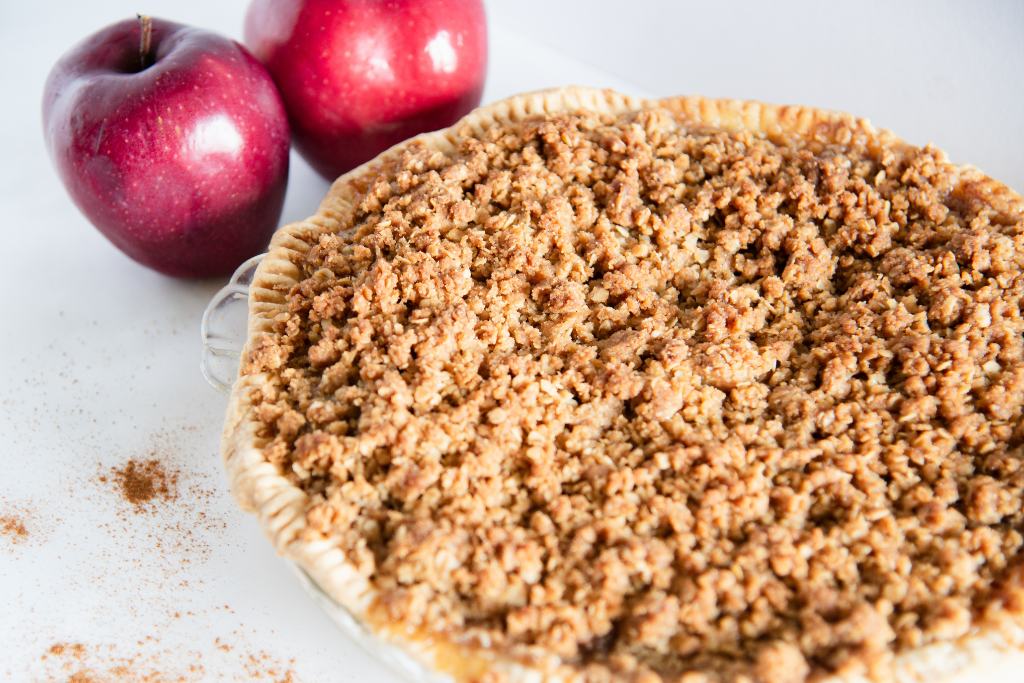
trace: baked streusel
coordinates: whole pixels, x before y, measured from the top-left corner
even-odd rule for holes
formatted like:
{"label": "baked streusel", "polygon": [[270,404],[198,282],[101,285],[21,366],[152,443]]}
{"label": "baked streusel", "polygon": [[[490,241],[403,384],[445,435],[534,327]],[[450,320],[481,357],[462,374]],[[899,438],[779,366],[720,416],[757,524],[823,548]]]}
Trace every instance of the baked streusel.
{"label": "baked streusel", "polygon": [[377,591],[379,618],[464,643],[478,643],[524,660],[552,652],[596,682],[610,679],[793,683],[832,672],[873,669],[904,649],[964,636],[988,609],[1024,613],[1019,571],[1024,481],[1024,219],[1021,212],[993,209],[978,185],[937,151],[839,129],[828,139],[774,137],[689,124],[664,109],[624,114],[564,113],[459,134],[451,154],[418,144],[358,177],[359,203],[350,222],[314,239],[274,330],[250,348],[243,374],[265,373],[267,380],[250,398],[268,441],[262,453],[310,496],[305,534],[337,538],[348,559]]}

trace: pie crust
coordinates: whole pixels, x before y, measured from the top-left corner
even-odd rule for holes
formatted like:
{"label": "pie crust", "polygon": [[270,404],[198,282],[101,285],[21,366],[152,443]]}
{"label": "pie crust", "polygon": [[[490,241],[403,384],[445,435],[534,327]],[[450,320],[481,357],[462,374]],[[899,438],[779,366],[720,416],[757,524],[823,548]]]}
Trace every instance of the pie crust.
{"label": "pie crust", "polygon": [[[306,527],[307,494],[290,482],[264,455],[250,394],[266,380],[262,374],[241,374],[231,393],[221,449],[234,495],[243,509],[254,513],[279,553],[296,564],[320,589],[383,642],[402,650],[424,664],[426,671],[444,672],[459,680],[559,681],[584,680],[583,673],[553,657],[526,665],[486,649],[466,649],[425,633],[412,633],[389,625],[374,612],[375,588],[350,564],[333,539],[310,540],[301,533]],[[335,180],[315,216],[278,230],[250,288],[247,351],[262,336],[272,333],[275,317],[287,310],[286,295],[301,275],[293,261],[307,250],[319,234],[329,231],[350,211],[358,191],[352,181],[383,159],[396,157],[414,141],[445,152],[454,149],[458,126],[468,126],[475,132],[535,115],[584,110],[613,114],[638,110],[656,103],[609,91],[573,87],[520,95],[474,111],[450,129],[425,134],[390,149],[377,159]],[[852,683],[870,680],[954,682],[1017,680],[1024,665],[1024,623],[995,609],[963,638],[899,652],[883,669],[871,673],[816,677],[822,683]],[[655,102],[684,121],[730,130],[746,130],[771,138],[782,136],[811,138],[826,143],[843,143],[851,131],[893,146],[904,144],[887,132],[874,129],[867,121],[843,114],[796,106],[778,106],[744,101],[678,97]],[[1024,215],[1024,204],[1014,192],[974,169],[964,167],[960,175],[989,206],[1010,215]],[[1005,600],[1024,600],[1024,574],[1015,574]]]}

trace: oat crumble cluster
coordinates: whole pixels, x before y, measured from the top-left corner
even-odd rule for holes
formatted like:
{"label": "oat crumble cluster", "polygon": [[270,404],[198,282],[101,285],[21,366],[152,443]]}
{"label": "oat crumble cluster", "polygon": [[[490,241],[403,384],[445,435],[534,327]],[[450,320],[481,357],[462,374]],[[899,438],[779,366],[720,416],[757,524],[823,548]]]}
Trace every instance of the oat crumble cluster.
{"label": "oat crumble cluster", "polygon": [[363,177],[358,205],[336,234],[321,235],[298,264],[302,273],[275,328],[250,352],[245,373],[264,372],[271,381],[253,397],[269,458],[310,495],[309,533],[331,535],[380,594],[380,607],[393,621],[522,657],[553,652],[592,679],[790,682],[878,665],[902,650],[964,635],[989,607],[1024,612],[1024,594],[1013,576],[1022,542],[1024,473],[1024,218],[996,211],[942,154],[850,130],[841,145],[687,125],[663,109],[616,116],[582,113],[541,117],[461,136],[451,154],[419,146]]}

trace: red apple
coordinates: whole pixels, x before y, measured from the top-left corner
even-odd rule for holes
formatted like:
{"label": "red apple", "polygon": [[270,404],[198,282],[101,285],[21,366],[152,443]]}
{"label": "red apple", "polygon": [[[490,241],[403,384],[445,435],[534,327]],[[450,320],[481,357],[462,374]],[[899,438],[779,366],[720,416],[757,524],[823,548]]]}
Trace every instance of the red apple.
{"label": "red apple", "polygon": [[229,274],[240,262],[264,248],[280,217],[288,175],[289,133],[286,114],[278,92],[265,68],[238,43],[213,33],[157,19],[139,18],[116,23],[90,36],[67,53],[54,65],[44,89],[43,114],[45,138],[61,179],[81,211],[115,245],[138,262],[169,275],[195,277]]}
{"label": "red apple", "polygon": [[268,67],[280,89],[288,111],[296,148],[325,178],[332,179],[412,135],[448,126],[479,104],[486,72],[487,36],[484,9],[479,0],[253,0],[245,21],[245,43]]}

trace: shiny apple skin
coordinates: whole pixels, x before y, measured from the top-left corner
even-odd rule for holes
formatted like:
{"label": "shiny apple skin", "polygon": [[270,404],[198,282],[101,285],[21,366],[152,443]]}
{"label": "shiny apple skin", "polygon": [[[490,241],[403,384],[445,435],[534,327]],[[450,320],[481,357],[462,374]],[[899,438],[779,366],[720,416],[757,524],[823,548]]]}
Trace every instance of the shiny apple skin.
{"label": "shiny apple skin", "polygon": [[140,70],[140,20],[130,19],[104,28],[72,48],[54,65],[44,89],[43,122],[47,145],[62,181],[80,210],[111,242],[134,260],[165,274],[178,277],[205,277],[228,274],[246,258],[263,251],[280,218],[288,177],[289,129],[282,101],[266,69],[239,44],[217,34],[158,19],[152,19],[151,65]]}
{"label": "shiny apple skin", "polygon": [[370,159],[391,146],[419,133],[449,126],[480,103],[487,68],[487,27],[481,0],[254,0],[248,8],[244,33],[247,47],[266,64],[280,89],[288,111],[296,149],[326,179],[332,179]]}

